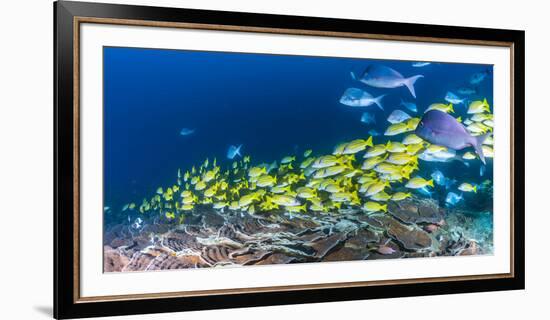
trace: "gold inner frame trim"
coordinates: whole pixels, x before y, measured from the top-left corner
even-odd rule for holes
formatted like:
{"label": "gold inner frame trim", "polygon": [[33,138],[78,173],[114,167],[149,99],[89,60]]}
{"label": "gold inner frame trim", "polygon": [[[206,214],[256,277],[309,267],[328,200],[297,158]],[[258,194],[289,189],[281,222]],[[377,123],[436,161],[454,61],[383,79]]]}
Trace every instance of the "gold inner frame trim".
{"label": "gold inner frame trim", "polygon": [[[513,278],[515,273],[514,268],[514,160],[514,44],[510,42],[409,36],[326,31],[295,29],[248,27],[233,25],[205,24],[140,20],[90,17],[82,17],[76,16],[73,21],[73,77],[74,81],[73,94],[74,99],[73,110],[74,114],[73,127],[74,132],[73,145],[74,176],[73,181],[74,192],[73,225],[74,229],[73,238],[74,243],[73,258],[74,271],[73,276],[73,303],[84,303],[168,298],[192,297],[214,295],[226,295],[283,291],[294,291],[314,289],[322,289],[345,288],[405,284],[494,279]],[[473,275],[383,280],[295,285],[242,288],[186,291],[154,293],[114,295],[84,297],[80,296],[80,119],[80,27],[82,23],[135,26],[191,29],[278,34],[333,37],[380,40],[436,43],[507,47],[510,51],[510,140],[511,144],[510,155],[510,273]]]}

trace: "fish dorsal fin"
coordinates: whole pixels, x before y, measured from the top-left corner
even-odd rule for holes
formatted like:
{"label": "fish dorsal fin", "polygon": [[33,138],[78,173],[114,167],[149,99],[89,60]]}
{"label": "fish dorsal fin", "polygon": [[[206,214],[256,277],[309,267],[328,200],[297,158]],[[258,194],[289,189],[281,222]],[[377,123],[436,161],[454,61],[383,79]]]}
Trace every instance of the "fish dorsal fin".
{"label": "fish dorsal fin", "polygon": [[397,71],[389,67],[384,66],[380,65],[371,65],[366,69],[365,73],[367,76],[376,77],[374,78],[383,77],[390,77],[388,76],[399,78],[404,78],[402,74],[401,74]]}

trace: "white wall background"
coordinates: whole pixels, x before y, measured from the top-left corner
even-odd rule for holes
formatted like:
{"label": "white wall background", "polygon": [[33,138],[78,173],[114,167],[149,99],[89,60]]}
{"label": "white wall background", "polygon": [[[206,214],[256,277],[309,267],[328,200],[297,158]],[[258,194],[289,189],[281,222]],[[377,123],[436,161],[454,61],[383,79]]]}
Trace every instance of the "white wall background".
{"label": "white wall background", "polygon": [[[224,310],[127,317],[119,319],[235,319],[250,318],[283,319],[385,318],[392,319],[469,319],[547,318],[550,313],[547,308],[549,279],[548,236],[550,225],[550,213],[547,207],[549,174],[548,165],[549,146],[547,130],[550,118],[549,93],[548,31],[550,27],[544,1],[417,1],[400,0],[386,1],[345,0],[329,1],[284,0],[256,1],[235,0],[227,1],[201,0],[128,0],[112,2],[236,11],[242,11],[359,19],[519,29],[526,29],[526,116],[527,179],[526,196],[526,256],[526,291],[456,295],[272,307]],[[0,238],[2,242],[0,265],[0,319],[46,319],[50,317],[52,302],[52,146],[52,5],[50,0],[22,0],[3,3],[0,12],[0,144]]]}

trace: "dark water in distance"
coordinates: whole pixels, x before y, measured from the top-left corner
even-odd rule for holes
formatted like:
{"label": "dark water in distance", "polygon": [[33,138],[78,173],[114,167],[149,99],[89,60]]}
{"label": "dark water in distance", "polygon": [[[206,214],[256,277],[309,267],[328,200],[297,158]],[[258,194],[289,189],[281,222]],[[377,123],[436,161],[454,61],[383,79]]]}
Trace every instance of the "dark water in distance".
{"label": "dark water in distance", "polygon": [[[436,63],[420,68],[413,67],[410,61],[387,61],[363,59],[296,56],[106,47],[104,51],[104,205],[119,210],[123,204],[151,197],[159,186],[167,186],[175,183],[178,168],[185,170],[215,156],[223,168],[232,162],[225,157],[229,146],[243,144],[242,155],[251,155],[253,165],[278,160],[287,155],[301,154],[308,148],[319,154],[330,154],[337,143],[360,138],[367,139],[369,130],[373,128],[383,133],[389,123],[385,120],[396,107],[414,116],[412,112],[399,105],[401,99],[417,103],[419,118],[430,103],[443,102],[447,90],[456,93],[456,87],[466,86],[471,75],[493,67],[485,65],[445,63]],[[415,83],[417,99],[413,98],[406,87],[391,89],[379,89],[370,87],[351,78],[350,71],[360,76],[369,64],[381,64],[397,70],[406,77],[421,74],[426,76]],[[448,176],[476,182],[492,178],[492,166],[488,167],[486,175],[480,178],[477,164],[467,169],[459,162],[443,164],[421,162],[421,169],[430,172],[430,168],[437,167]],[[339,99],[348,87],[362,88],[374,96],[388,94],[383,100],[385,113],[376,107],[354,108],[340,104]],[[470,98],[474,100],[486,98],[493,107],[492,71]],[[367,126],[359,120],[365,110],[376,114],[377,126]],[[196,129],[194,134],[186,136],[179,135],[182,128]],[[455,116],[466,114],[464,105],[457,105]],[[383,135],[375,138],[376,144],[388,140]]]}

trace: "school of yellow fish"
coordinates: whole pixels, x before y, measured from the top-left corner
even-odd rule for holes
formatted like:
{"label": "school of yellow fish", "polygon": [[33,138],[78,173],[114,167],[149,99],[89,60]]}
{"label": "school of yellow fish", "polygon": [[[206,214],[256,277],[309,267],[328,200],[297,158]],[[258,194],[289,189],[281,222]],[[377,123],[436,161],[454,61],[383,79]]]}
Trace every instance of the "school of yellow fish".
{"label": "school of yellow fish", "polygon": [[[376,137],[371,136],[342,143],[336,146],[331,154],[315,155],[311,149],[298,156],[287,156],[271,165],[254,165],[249,155],[233,162],[229,168],[222,169],[215,159],[207,159],[200,165],[184,172],[178,168],[177,179],[173,185],[158,188],[154,196],[144,199],[141,204],[131,203],[124,205],[122,211],[138,209],[141,213],[151,212],[161,213],[168,219],[183,223],[186,213],[194,210],[197,205],[207,205],[221,212],[234,212],[254,214],[280,209],[291,214],[314,212],[330,214],[336,213],[343,207],[361,208],[365,213],[387,212],[387,201],[399,201],[412,197],[411,190],[434,186],[433,181],[419,175],[419,155],[423,153],[436,157],[449,152],[446,147],[430,144],[413,133],[421,118],[411,118],[402,122],[389,125],[384,134],[387,138],[403,134],[403,139],[381,143],[375,143]],[[457,118],[473,136],[491,132],[494,124],[489,105],[485,99],[471,102],[465,111],[469,118]],[[483,149],[485,157],[494,157],[492,133],[484,142]],[[436,103],[429,106],[427,110],[435,109],[454,114],[453,104]],[[476,185],[464,182],[458,188],[465,192],[476,192]],[[477,155],[470,150],[461,155],[464,161],[477,160]]]}

